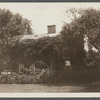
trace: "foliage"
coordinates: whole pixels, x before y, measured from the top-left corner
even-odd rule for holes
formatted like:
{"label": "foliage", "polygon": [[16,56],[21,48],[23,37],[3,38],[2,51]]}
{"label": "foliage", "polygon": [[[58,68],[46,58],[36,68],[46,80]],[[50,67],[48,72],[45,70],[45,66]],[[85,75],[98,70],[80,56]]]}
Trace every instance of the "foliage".
{"label": "foliage", "polygon": [[42,69],[39,71],[34,72],[37,74],[32,75],[26,74],[20,75],[14,72],[13,72],[10,74],[1,74],[0,77],[0,84],[27,84],[40,83],[44,83],[49,75],[49,70],[48,69],[42,70]]}
{"label": "foliage", "polygon": [[17,41],[17,40],[21,35],[28,34],[32,34],[32,30],[30,26],[30,21],[27,20],[27,19],[20,17],[22,16],[18,14],[14,14],[8,10],[2,9],[0,9],[0,43],[2,48],[6,47],[6,49],[8,44],[12,46],[13,46],[15,41]]}
{"label": "foliage", "polygon": [[58,71],[56,70],[62,71],[60,70],[64,68],[65,67],[61,64],[64,64],[65,58],[66,60],[66,55],[70,54],[66,51],[68,51],[68,48],[64,46],[63,39],[62,41],[62,36],[59,35],[55,37],[46,37],[40,38],[36,40],[26,40],[22,41],[21,45],[20,43],[21,50],[25,50],[25,53],[26,57],[31,56],[36,60],[32,62],[34,62],[40,60],[41,60],[47,64],[47,66],[51,67],[55,70]]}
{"label": "foliage", "polygon": [[0,9],[0,59],[4,60],[7,64],[8,67],[8,63],[10,60],[10,51],[13,46],[17,43],[18,45],[18,42],[21,36],[25,34],[32,34],[31,24],[30,21],[24,18],[20,15],[17,13],[18,14],[14,14],[10,11],[5,9]]}
{"label": "foliage", "polygon": [[37,61],[35,64],[35,68],[43,69],[41,68],[47,68],[47,66],[45,62],[41,61]]}
{"label": "foliage", "polygon": [[[85,34],[88,38],[89,43],[91,44],[98,49],[99,52],[99,44],[100,44],[99,40],[100,36],[99,37],[100,33],[99,35],[100,27],[100,18],[99,20],[100,16],[100,11],[98,10],[96,10],[92,8],[87,8],[89,9],[84,9],[78,10],[76,11],[75,9],[75,13],[74,11],[73,13],[71,9],[72,14],[74,13],[73,17],[74,16],[76,15],[76,18],[69,24],[66,23],[63,27],[62,31],[61,32],[63,36],[64,40],[65,42],[66,40],[66,45],[69,45],[70,46],[72,41],[79,35],[77,34]],[[79,18],[78,16],[77,18],[77,14],[80,14]],[[72,45],[74,43],[73,41]]]}
{"label": "foliage", "polygon": [[0,77],[0,84],[13,84],[17,83],[18,79],[17,81],[18,74],[17,74],[13,72],[13,73],[9,75],[7,74],[3,75],[5,74],[1,74]]}
{"label": "foliage", "polygon": [[[90,8],[89,9],[85,9],[77,10],[72,9],[71,12],[74,17],[74,18],[71,23],[67,24],[68,23],[65,23],[62,29],[61,33],[62,34],[55,37],[45,37],[34,40],[28,40],[30,39],[24,40],[16,48],[20,47],[18,48],[20,49],[16,52],[20,52],[17,56],[19,55],[20,57],[23,53],[23,57],[27,58],[31,58],[33,61],[31,62],[37,62],[35,61],[41,60],[46,63],[49,68],[51,72],[56,73],[53,76],[57,77],[56,75],[60,75],[58,77],[60,77],[61,79],[64,72],[64,61],[69,57],[71,61],[72,70],[70,74],[68,75],[72,75],[73,81],[74,79],[75,81],[78,79],[79,81],[79,79],[84,80],[86,76],[87,78],[88,76],[87,72],[88,73],[90,72],[84,62],[84,61],[86,58],[86,53],[84,49],[84,38],[85,34],[89,39],[88,40],[89,43],[98,49],[99,52],[100,48],[99,50],[100,41],[99,43],[100,33],[99,35],[100,27],[100,11]],[[97,61],[99,61],[95,59],[99,59],[95,53],[91,52],[91,54],[90,58],[92,59],[92,58]],[[94,65],[96,66],[96,64],[93,65],[93,63],[89,65],[91,66]],[[77,18],[77,14],[79,15]],[[75,79],[77,76],[77,79]]]}
{"label": "foliage", "polygon": [[[61,33],[68,35],[69,36],[64,38],[69,38],[70,36],[70,38],[74,36],[75,34],[79,34],[79,33],[87,35],[89,39],[89,42],[95,45],[97,43],[98,45],[98,41],[100,36],[99,37],[100,25],[100,18],[99,20],[100,16],[100,11],[92,8],[87,8],[89,9],[84,9],[78,10],[74,12],[71,11],[74,17],[75,15],[76,17],[77,18],[73,18],[75,19],[69,24],[66,23],[63,28]],[[77,17],[77,15],[78,14],[81,16]]]}
{"label": "foliage", "polygon": [[[100,58],[100,40],[99,42],[100,36],[100,10],[98,10],[91,8],[87,8],[89,9],[81,9],[79,10],[71,9],[70,12],[72,14],[73,18],[72,22],[68,24],[66,22],[64,25],[62,29],[61,33],[63,37],[63,39],[65,42],[65,46],[69,46],[70,50],[70,55],[71,59],[72,69],[73,79],[75,79],[74,75],[75,76],[77,77],[79,76],[81,77],[77,79],[79,80],[80,79],[83,79],[81,78],[87,74],[83,73],[85,74],[81,75],[82,74],[76,75],[80,72],[86,72],[88,73],[87,75],[89,76],[91,71],[89,70],[92,70],[91,76],[93,74],[93,70],[98,70],[99,67],[97,67],[99,63],[98,62]],[[84,36],[87,36],[88,38],[88,40],[87,40],[92,46],[93,47],[97,49],[97,51],[94,51],[94,52],[90,50],[90,48],[89,47],[89,52],[88,54],[90,55],[88,60],[86,59],[87,55],[86,56],[87,52],[84,52]],[[87,63],[88,61],[89,59],[89,66],[86,66],[84,62],[85,59]],[[89,68],[91,69],[88,69]]]}
{"label": "foliage", "polygon": [[36,81],[34,76],[26,75],[28,74],[22,74],[24,75],[19,75],[18,78],[18,83],[21,84],[28,84],[35,83],[35,81]]}

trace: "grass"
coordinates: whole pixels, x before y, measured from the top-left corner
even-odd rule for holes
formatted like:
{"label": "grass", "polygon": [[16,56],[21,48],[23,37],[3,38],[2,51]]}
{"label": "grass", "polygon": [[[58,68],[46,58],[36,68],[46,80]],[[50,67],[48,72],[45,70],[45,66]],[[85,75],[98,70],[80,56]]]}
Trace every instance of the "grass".
{"label": "grass", "polygon": [[96,83],[85,84],[79,85],[74,85],[76,86],[70,85],[57,85],[57,86],[55,85],[51,86],[53,85],[49,85],[37,84],[0,84],[0,93],[66,93],[75,92],[73,93],[79,92],[77,93],[82,92],[100,92],[100,82],[96,82]]}
{"label": "grass", "polygon": [[83,87],[77,86],[50,86],[39,84],[0,84],[0,93],[53,93],[58,92],[56,93],[63,92],[69,92],[78,91],[82,91],[80,90],[84,88]]}

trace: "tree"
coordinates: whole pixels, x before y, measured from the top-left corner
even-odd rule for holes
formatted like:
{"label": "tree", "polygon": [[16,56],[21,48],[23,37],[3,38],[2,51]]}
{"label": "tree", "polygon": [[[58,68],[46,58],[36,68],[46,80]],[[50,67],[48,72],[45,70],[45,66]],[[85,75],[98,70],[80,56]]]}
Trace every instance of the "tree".
{"label": "tree", "polygon": [[[96,10],[92,8],[88,8],[88,9],[75,10],[73,10],[76,12],[72,12],[74,11],[72,10],[71,11],[73,15],[74,16],[75,16],[70,24],[68,24],[66,23],[63,28],[61,32],[62,36],[63,34],[63,39],[65,42],[66,46],[69,46],[70,50],[70,55],[73,72],[74,71],[78,73],[81,72],[81,68],[84,73],[83,69],[85,69],[86,68],[84,64],[84,60],[86,57],[86,55],[84,51],[84,36],[87,36],[88,38],[88,42],[96,48],[100,53],[100,40],[99,42],[100,36],[100,10]],[[76,16],[79,15],[78,17]]]}
{"label": "tree", "polygon": [[[83,9],[79,10],[71,9],[70,11],[73,15],[74,17],[72,21],[69,25],[65,24],[65,25],[67,29],[67,33],[69,28],[69,31],[70,29],[72,33],[73,30],[73,36],[74,34],[75,33],[79,33],[80,31],[82,35],[82,33],[86,35],[87,35],[89,39],[88,41],[99,50],[98,46],[96,46],[99,40],[100,36],[99,37],[100,25],[100,19],[99,21],[100,15],[100,10],[98,10],[91,8],[87,8],[89,9]],[[72,37],[71,34],[71,33],[69,33],[71,37]],[[63,31],[65,30],[63,27]],[[78,18],[77,16],[78,14]]]}
{"label": "tree", "polygon": [[22,35],[27,34],[32,34],[31,24],[30,21],[24,18],[22,18],[22,16],[18,14],[14,14],[8,10],[4,9],[0,9],[0,59],[4,60],[8,64],[9,61],[10,63],[10,57],[9,59],[10,53],[10,51],[13,46],[17,43],[18,43],[18,42]]}

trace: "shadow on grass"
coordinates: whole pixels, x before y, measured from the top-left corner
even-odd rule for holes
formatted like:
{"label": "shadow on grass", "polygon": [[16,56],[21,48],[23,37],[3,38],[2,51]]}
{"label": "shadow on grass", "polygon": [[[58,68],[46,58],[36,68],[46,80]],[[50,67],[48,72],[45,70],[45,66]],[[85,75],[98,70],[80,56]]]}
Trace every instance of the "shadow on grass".
{"label": "shadow on grass", "polygon": [[100,92],[100,82],[95,82],[97,83],[86,84],[82,85],[85,87],[80,91],[83,92]]}
{"label": "shadow on grass", "polygon": [[84,84],[80,83],[50,83],[52,84],[48,83],[46,83],[42,85],[49,86],[60,86],[58,87],[63,86],[73,86],[77,88],[77,87],[81,87],[81,89],[76,91],[76,90],[71,91],[74,92],[100,92],[100,82],[94,82],[96,83],[91,82],[93,83],[82,83]]}

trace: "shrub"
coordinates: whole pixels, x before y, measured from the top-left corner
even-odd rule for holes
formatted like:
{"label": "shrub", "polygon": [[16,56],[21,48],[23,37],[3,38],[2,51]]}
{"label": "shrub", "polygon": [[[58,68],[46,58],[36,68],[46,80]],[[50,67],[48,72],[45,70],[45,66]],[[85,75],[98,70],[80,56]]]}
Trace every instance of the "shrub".
{"label": "shrub", "polygon": [[49,74],[48,75],[48,70],[44,70],[46,69],[42,70],[37,70],[35,74],[34,72],[34,75],[25,74],[21,75],[20,75],[16,73],[12,72],[12,74],[1,74],[0,77],[0,84],[27,84],[40,83],[44,83],[46,80]]}
{"label": "shrub", "polygon": [[0,84],[13,84],[17,83],[17,79],[18,75],[19,74],[13,73],[9,75],[8,74],[4,75],[5,74],[0,75]]}
{"label": "shrub", "polygon": [[35,83],[35,77],[30,75],[24,74],[22,75],[18,75],[18,83],[21,84],[30,84]]}

